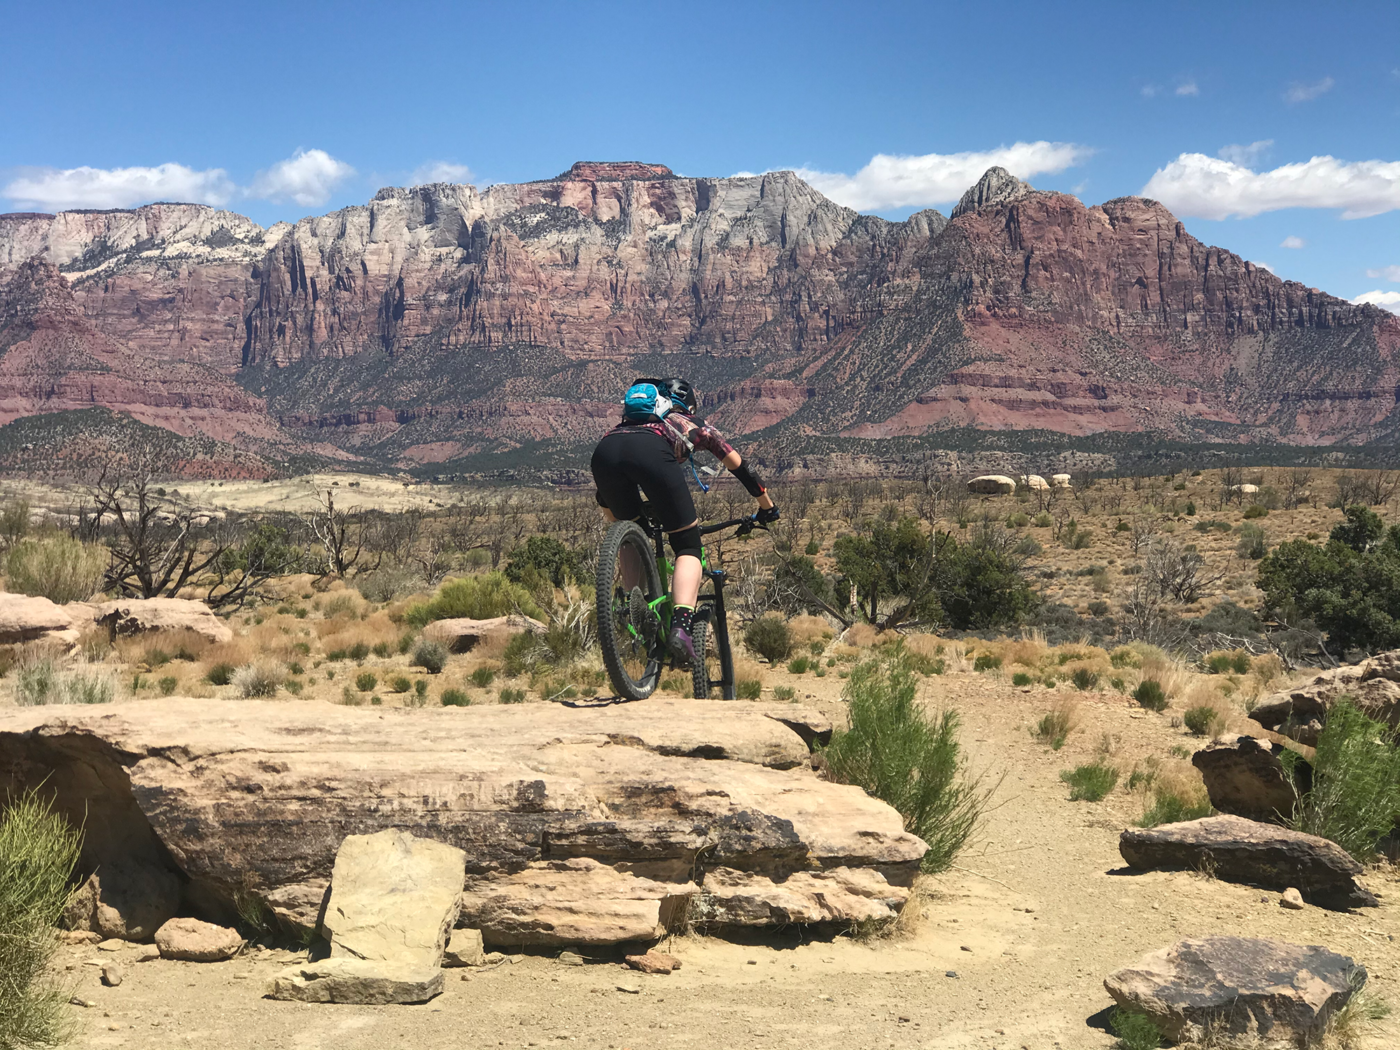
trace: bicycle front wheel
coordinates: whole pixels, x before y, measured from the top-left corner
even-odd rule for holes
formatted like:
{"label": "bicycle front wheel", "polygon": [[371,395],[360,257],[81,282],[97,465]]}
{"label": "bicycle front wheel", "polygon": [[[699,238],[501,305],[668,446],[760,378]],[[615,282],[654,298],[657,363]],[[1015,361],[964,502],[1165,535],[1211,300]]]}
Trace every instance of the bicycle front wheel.
{"label": "bicycle front wheel", "polygon": [[600,648],[611,683],[619,696],[632,700],[645,699],[655,690],[660,674],[660,652],[665,643],[660,637],[662,625],[654,604],[662,595],[659,574],[649,537],[635,522],[618,522],[611,526],[605,536],[598,556],[596,582],[596,614]]}
{"label": "bicycle front wheel", "polygon": [[712,688],[721,685],[721,678],[718,655],[709,625],[704,619],[694,621],[692,628],[692,637],[697,658],[692,662],[692,696],[697,699],[709,698]]}

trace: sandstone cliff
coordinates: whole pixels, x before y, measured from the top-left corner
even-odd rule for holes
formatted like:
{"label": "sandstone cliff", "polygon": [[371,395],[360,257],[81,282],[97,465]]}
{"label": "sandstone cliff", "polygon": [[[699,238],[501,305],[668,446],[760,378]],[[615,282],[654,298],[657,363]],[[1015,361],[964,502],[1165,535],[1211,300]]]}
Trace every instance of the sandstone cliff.
{"label": "sandstone cliff", "polygon": [[[837,206],[788,171],[728,179],[680,178],[659,164],[581,162],[555,179],[485,188],[445,184],[383,190],[369,203],[267,230],[215,208],[162,204],[125,212],[0,216],[0,313],[15,314],[36,263],[61,275],[85,334],[65,320],[69,348],[121,347],[128,384],[91,383],[88,400],[156,421],[165,393],[142,393],[135,362],[149,362],[178,387],[184,365],[234,378],[248,396],[210,381],[205,405],[191,401],[181,426],[220,438],[280,441],[282,433],[372,460],[412,466],[528,449],[568,456],[604,428],[621,384],[637,371],[684,370],[701,384],[715,419],[772,449],[799,455],[817,436],[857,440],[1029,429],[1075,435],[1150,434],[1182,441],[1360,444],[1394,434],[1400,319],[1311,290],[1196,240],[1157,202],[1127,197],[1089,208],[1069,195],[1039,192],[997,168],[986,173],[946,219],[932,210],[893,223]],[[28,356],[2,368],[33,376],[36,360],[58,360],[49,343],[29,343]],[[8,419],[38,409],[32,381],[7,402]],[[75,402],[60,382],[48,405]]]}

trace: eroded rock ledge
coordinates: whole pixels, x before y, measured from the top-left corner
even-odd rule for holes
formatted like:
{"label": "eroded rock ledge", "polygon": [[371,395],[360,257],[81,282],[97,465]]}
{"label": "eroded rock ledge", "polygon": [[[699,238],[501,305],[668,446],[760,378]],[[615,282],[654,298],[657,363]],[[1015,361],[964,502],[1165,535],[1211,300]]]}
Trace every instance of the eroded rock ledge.
{"label": "eroded rock ledge", "polygon": [[176,872],[183,884],[183,910],[193,914],[253,896],[294,927],[314,925],[344,836],[397,828],[459,847],[468,855],[460,925],[480,928],[489,944],[604,944],[653,939],[688,919],[719,927],[860,921],[891,916],[902,906],[926,846],[904,830],[897,812],[854,787],[826,783],[812,772],[803,736],[830,732],[823,718],[787,705],[770,713],[759,705],[662,700],[592,709],[531,705],[421,710],[348,708],[316,702],[190,700],[176,698],[92,708],[33,708],[0,713],[0,791],[45,783],[63,810],[90,829],[82,865],[87,871],[117,864]]}

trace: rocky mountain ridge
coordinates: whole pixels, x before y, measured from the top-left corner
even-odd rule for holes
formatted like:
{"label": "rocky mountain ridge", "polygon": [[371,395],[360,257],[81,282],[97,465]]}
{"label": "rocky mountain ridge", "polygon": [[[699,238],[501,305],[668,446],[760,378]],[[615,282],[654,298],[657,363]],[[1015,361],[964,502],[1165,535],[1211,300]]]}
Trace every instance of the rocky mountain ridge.
{"label": "rocky mountain ridge", "polygon": [[[775,456],[800,457],[817,442],[917,442],[926,448],[1007,431],[1033,431],[1093,441],[1132,434],[1185,442],[1362,445],[1395,436],[1400,318],[1285,281],[1225,250],[1202,245],[1159,203],[1130,196],[1089,208],[1070,195],[1038,191],[1000,169],[990,169],[946,218],[931,210],[894,223],[836,205],[789,171],[722,179],[679,177],[660,164],[581,162],[555,179],[487,187],[441,184],[381,190],[370,202],[266,230],[226,210],[163,203],[129,211],[0,216],[0,372],[16,376],[1,418],[97,405],[283,458],[298,447],[372,464],[429,469],[546,455],[564,464],[606,427],[621,385],[637,371],[685,371],[703,388],[711,416]],[[88,382],[35,383],[36,361]],[[146,365],[163,373],[164,394],[132,381]],[[27,336],[35,311],[56,318]],[[52,348],[59,329],[69,358]]]}

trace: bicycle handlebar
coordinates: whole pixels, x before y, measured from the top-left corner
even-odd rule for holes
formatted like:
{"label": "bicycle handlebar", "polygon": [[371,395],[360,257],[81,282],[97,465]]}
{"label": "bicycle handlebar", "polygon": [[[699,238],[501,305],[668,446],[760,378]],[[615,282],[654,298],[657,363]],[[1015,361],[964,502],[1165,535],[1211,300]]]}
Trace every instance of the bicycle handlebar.
{"label": "bicycle handlebar", "polygon": [[738,535],[745,536],[752,532],[754,528],[767,528],[767,526],[759,522],[756,514],[706,526],[700,526],[701,535],[707,535],[739,525]]}

